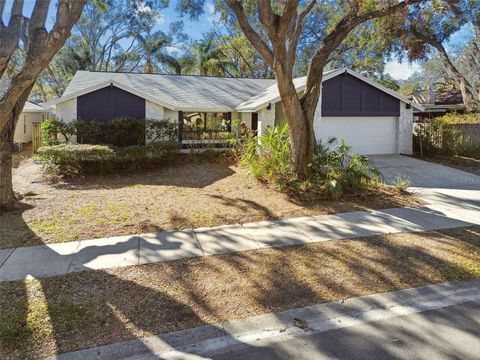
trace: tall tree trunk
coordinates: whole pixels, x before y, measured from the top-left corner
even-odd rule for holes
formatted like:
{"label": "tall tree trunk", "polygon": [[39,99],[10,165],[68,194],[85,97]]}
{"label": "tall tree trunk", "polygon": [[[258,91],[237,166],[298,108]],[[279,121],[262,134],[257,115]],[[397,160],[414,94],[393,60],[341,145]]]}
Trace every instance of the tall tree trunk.
{"label": "tall tree trunk", "polygon": [[315,147],[315,138],[313,125],[314,119],[314,112],[310,112],[303,105],[299,97],[292,81],[279,68],[274,70],[286,120],[289,127],[291,143],[292,158],[295,173],[302,177],[308,176],[308,165],[312,159]]}
{"label": "tall tree trunk", "polygon": [[[0,215],[3,210],[13,210],[16,204],[16,199],[13,191],[12,180],[12,145],[14,133],[14,127],[9,123],[0,135],[0,205]],[[9,121],[13,123],[13,116]]]}
{"label": "tall tree trunk", "polygon": [[0,213],[3,211],[8,211],[13,209],[17,206],[17,201],[13,190],[12,175],[12,149],[16,124],[21,113],[24,105],[33,86],[33,85],[19,97],[18,101],[13,110],[6,125],[0,135]]}
{"label": "tall tree trunk", "polygon": [[[21,25],[11,21],[7,27],[1,21],[0,32],[0,80],[21,38],[26,52],[24,65],[12,78],[5,92],[0,99],[0,211],[15,208],[16,202],[12,186],[12,152],[13,140],[16,123],[31,90],[38,76],[48,65],[54,56],[64,44],[70,33],[72,27],[79,18],[87,0],[58,0],[55,23],[50,31],[46,30],[45,26],[49,11],[50,0],[39,0],[35,1],[30,20],[22,15],[23,1],[15,0],[11,12],[13,18],[21,19]],[[4,17],[4,1],[0,1],[0,17]]]}

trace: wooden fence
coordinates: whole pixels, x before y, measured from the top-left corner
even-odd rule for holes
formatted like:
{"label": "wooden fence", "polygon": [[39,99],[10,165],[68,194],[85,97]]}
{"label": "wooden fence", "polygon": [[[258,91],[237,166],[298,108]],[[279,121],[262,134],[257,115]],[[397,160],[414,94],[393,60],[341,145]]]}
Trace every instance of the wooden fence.
{"label": "wooden fence", "polygon": [[467,148],[472,147],[476,147],[480,146],[480,124],[453,124],[454,128],[461,133],[462,137],[462,145]]}
{"label": "wooden fence", "polygon": [[458,154],[466,154],[473,151],[477,154],[480,150],[480,124],[443,124],[426,122],[424,123],[414,123],[414,150],[418,151],[422,154],[424,153],[432,155],[440,152]]}
{"label": "wooden fence", "polygon": [[35,121],[32,125],[32,153],[36,153],[42,142],[41,127],[41,123]]}

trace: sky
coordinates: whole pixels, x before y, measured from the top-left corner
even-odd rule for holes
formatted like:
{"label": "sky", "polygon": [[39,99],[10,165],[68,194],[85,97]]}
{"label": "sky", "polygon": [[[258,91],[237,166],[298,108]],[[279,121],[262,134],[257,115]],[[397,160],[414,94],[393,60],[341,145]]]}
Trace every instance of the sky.
{"label": "sky", "polygon": [[[182,19],[175,10],[176,0],[170,0],[170,6],[162,11],[160,17],[157,21],[159,30],[168,31],[170,24],[175,21],[184,20],[185,27],[184,28],[185,33],[193,39],[199,39],[207,32],[212,29],[214,22],[219,20],[219,15],[215,14],[213,0],[206,0],[204,7],[204,14],[199,17],[198,21],[192,21],[188,19]],[[387,62],[385,71],[395,79],[400,80],[408,79],[414,72],[420,70],[420,65],[417,63],[410,63],[404,59],[401,63],[397,59],[393,59]],[[454,34],[446,45],[448,49],[454,49],[456,45],[461,44],[466,42],[473,30],[467,26]],[[47,23],[47,28],[51,28],[54,21],[56,5],[56,1],[53,0],[50,7],[49,19]],[[30,16],[35,0],[25,0],[24,11],[24,16]],[[6,5],[6,9],[10,9],[13,0],[7,0]],[[4,22],[9,16],[8,12],[4,14]],[[175,48],[171,48],[171,52],[175,52]]]}

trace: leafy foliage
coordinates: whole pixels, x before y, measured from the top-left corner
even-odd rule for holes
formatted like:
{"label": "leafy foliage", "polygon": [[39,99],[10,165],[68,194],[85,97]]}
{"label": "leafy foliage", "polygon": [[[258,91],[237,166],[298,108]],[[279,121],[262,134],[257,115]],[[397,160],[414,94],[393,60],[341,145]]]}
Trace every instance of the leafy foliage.
{"label": "leafy foliage", "polygon": [[75,121],[75,125],[77,132],[77,139],[79,143],[104,144],[119,146],[140,145],[145,144],[145,138],[146,120],[126,117],[120,117],[108,122],[85,121],[79,120]]}
{"label": "leafy foliage", "polygon": [[[42,141],[42,145],[47,146],[60,144],[61,142],[68,143],[71,141],[72,136],[76,134],[76,125],[74,122],[66,123],[60,120],[53,119],[53,120],[48,119],[41,122]],[[58,135],[61,135],[61,138],[59,139]]]}
{"label": "leafy foliage", "polygon": [[94,160],[100,162],[112,157],[114,154],[114,150],[107,146],[97,145],[87,145],[83,144],[79,145],[65,144],[58,144],[60,145],[45,146],[38,148],[38,156],[45,161],[45,165],[48,172],[62,175],[71,176],[80,174],[82,171],[82,163],[85,161],[89,161]]}
{"label": "leafy foliage", "polygon": [[342,141],[337,148],[330,149],[320,144],[317,148],[313,160],[309,165],[310,170],[307,179],[302,179],[295,175],[290,154],[291,148],[287,124],[279,128],[269,129],[259,138],[247,136],[241,137],[239,141],[243,146],[244,152],[241,161],[247,166],[254,177],[272,185],[296,197],[309,198],[323,197],[338,198],[345,194],[359,192],[377,186],[381,181],[381,175],[371,164],[366,156],[351,152],[351,148]]}
{"label": "leafy foliage", "polygon": [[146,120],[146,136],[149,142],[155,142],[159,140],[164,141],[176,141],[178,138],[178,126],[176,122],[172,122],[169,120]]}
{"label": "leafy foliage", "polygon": [[141,145],[145,144],[147,138],[149,142],[164,141],[176,141],[178,138],[178,125],[168,120],[148,120],[125,117],[120,118],[116,118],[109,122],[102,122],[78,120],[67,123],[61,120],[47,120],[42,123],[42,137],[43,145],[54,145],[62,143],[70,143],[73,136],[76,135],[78,143],[102,144],[106,144],[118,146]]}
{"label": "leafy foliage", "polygon": [[438,121],[443,122],[447,124],[480,124],[480,113],[468,114],[448,113],[438,118]]}
{"label": "leafy foliage", "polygon": [[131,146],[120,148],[111,146],[83,144],[62,144],[58,145],[41,147],[38,151],[39,157],[44,163],[45,170],[49,173],[68,177],[72,176],[92,174],[106,174],[114,172],[136,171],[155,168],[161,165],[168,163],[174,159],[180,148],[179,143],[173,142],[156,142],[147,145],[139,146]]}

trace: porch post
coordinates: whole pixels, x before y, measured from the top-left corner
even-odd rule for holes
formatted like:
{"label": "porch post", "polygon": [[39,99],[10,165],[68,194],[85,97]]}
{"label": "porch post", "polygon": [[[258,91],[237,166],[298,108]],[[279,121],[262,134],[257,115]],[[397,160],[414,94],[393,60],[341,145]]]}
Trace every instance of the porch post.
{"label": "porch post", "polygon": [[178,138],[180,143],[182,142],[183,138],[183,111],[179,111],[178,114]]}
{"label": "porch post", "polygon": [[232,114],[233,113],[229,112],[227,114],[227,122],[228,120],[227,127],[227,131],[230,133],[232,129],[231,121],[232,119]]}

